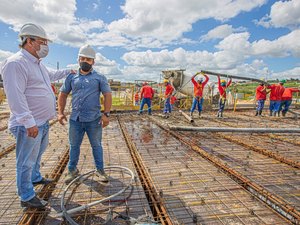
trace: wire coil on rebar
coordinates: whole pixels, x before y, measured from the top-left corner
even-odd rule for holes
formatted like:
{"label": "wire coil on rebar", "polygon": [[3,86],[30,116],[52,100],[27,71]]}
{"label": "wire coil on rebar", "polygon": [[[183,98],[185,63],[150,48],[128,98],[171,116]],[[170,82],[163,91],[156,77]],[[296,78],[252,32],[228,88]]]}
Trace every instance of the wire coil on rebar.
{"label": "wire coil on rebar", "polygon": [[[105,171],[109,170],[110,171],[116,170],[120,170],[129,175],[130,175],[130,182],[122,189],[118,192],[114,194],[100,200],[95,201],[88,204],[67,210],[65,206],[65,197],[68,190],[72,185],[86,177],[85,179],[90,176],[96,172],[96,170],[93,170],[81,175],[77,177],[69,183],[63,192],[61,198],[61,205],[62,213],[59,214],[59,216],[64,217],[67,219],[70,224],[74,225],[78,225],[71,217],[70,215],[75,213],[89,208],[98,204],[106,202],[111,199],[123,193],[130,188],[131,188],[131,190],[128,199],[131,195],[133,190],[133,182],[135,181],[135,177],[133,172],[129,169],[125,167],[119,166],[109,166],[104,168]],[[106,210],[111,211],[111,207],[108,206]],[[108,218],[106,222],[104,224],[108,222],[110,218]]]}

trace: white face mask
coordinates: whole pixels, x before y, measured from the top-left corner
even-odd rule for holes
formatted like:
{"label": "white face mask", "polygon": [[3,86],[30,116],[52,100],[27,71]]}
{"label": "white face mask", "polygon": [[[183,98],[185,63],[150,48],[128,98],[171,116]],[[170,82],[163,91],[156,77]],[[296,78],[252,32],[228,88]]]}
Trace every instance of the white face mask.
{"label": "white face mask", "polygon": [[48,45],[42,45],[41,43],[40,48],[40,50],[36,51],[37,54],[39,58],[43,58],[47,56],[49,51],[49,49]]}

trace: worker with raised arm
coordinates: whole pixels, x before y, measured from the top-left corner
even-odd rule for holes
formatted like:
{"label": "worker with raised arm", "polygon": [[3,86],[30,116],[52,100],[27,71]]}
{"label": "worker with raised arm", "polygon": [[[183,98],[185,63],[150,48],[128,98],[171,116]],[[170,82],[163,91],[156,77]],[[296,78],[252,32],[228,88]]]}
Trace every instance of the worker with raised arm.
{"label": "worker with raised arm", "polygon": [[276,116],[276,115],[280,116],[280,108],[282,99],[282,95],[283,95],[285,89],[283,85],[287,82],[286,81],[284,78],[283,80],[279,80],[281,81],[277,84],[273,84],[266,87],[271,90],[270,93],[270,104],[269,108],[270,112],[270,116]]}
{"label": "worker with raised arm", "polygon": [[152,99],[154,95],[154,91],[152,87],[147,84],[149,83],[145,82],[144,82],[140,92],[140,98],[142,99],[141,102],[140,109],[138,114],[141,115],[143,112],[143,108],[146,103],[148,107],[148,115],[151,115],[152,110],[150,109],[152,108],[151,103]]}
{"label": "worker with raised arm", "polygon": [[34,186],[39,185],[47,185],[55,181],[42,176],[40,170],[41,159],[43,154],[46,150],[49,140],[49,120],[55,118],[56,112],[56,102],[55,95],[51,86],[51,81],[55,81],[64,78],[71,73],[76,73],[71,70],[50,70],[43,65],[42,60],[48,55],[49,49],[48,44],[50,41],[44,28],[36,24],[31,23],[27,23],[21,27],[19,34],[20,40],[20,51],[5,60],[0,68],[0,72],[3,76],[4,89],[6,94],[11,113],[8,127],[16,139],[16,178],[17,192],[21,200],[21,206],[25,208],[44,208],[47,202],[37,197],[35,191]]}
{"label": "worker with raised arm", "polygon": [[[300,92],[300,89],[298,88],[285,88],[285,89],[282,95],[282,99],[280,108],[280,112],[282,109],[282,116],[286,116],[287,111],[288,113],[289,108],[292,103],[292,101],[293,93]],[[283,110],[282,108],[283,106]]]}
{"label": "worker with raised arm", "polygon": [[173,93],[174,89],[174,87],[170,84],[169,80],[165,79],[164,82],[165,88],[164,99],[165,97],[164,111],[163,109],[164,116],[165,118],[169,118],[170,112],[171,114],[172,109],[170,101],[170,99]]}
{"label": "worker with raised arm", "polygon": [[137,89],[134,95],[134,102],[135,106],[138,106],[139,104],[139,98],[140,100],[139,96],[139,92]]}
{"label": "worker with raised arm", "polygon": [[[112,97],[111,90],[106,77],[92,69],[95,62],[96,54],[95,50],[90,45],[85,45],[80,48],[78,55],[78,62],[80,67],[76,75],[67,77],[63,85],[60,90],[58,101],[58,120],[63,125],[66,118],[64,111],[68,94],[72,91],[72,110],[69,121],[69,137],[70,149],[68,167],[68,174],[65,181],[67,184],[79,175],[79,172],[77,168],[80,152],[80,148],[85,132],[87,135],[92,149],[96,170],[96,175],[100,180],[102,182],[108,182],[109,177],[104,170],[102,139],[102,129],[106,127],[109,123],[110,111],[112,103]],[[103,113],[100,112],[101,106],[100,98],[101,94],[104,96],[103,109]]]}
{"label": "worker with raised arm", "polygon": [[218,76],[218,88],[220,96],[219,101],[219,109],[217,115],[217,117],[223,117],[223,112],[225,107],[226,99],[226,90],[231,84],[232,80],[231,77],[227,84],[225,80],[220,80],[220,76]]}
{"label": "worker with raised arm", "polygon": [[256,112],[255,116],[261,116],[262,114],[262,113],[264,106],[267,94],[267,88],[266,86],[262,81],[259,86],[256,89],[256,95],[257,105]]}
{"label": "worker with raised arm", "polygon": [[205,78],[204,82],[202,77],[199,77],[196,82],[195,78],[198,74],[198,73],[194,75],[191,80],[194,86],[194,95],[192,105],[190,112],[191,119],[193,117],[193,113],[197,106],[199,117],[201,116],[201,115],[204,98],[203,97],[203,91],[205,86],[208,82],[209,81],[209,77],[205,74],[200,73],[205,77]]}

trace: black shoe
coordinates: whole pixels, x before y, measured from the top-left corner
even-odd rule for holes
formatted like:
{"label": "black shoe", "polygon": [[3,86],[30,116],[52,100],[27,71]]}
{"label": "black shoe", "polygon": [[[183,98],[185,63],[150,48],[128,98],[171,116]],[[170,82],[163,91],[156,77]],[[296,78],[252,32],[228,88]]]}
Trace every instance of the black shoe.
{"label": "black shoe", "polygon": [[152,113],[148,113],[148,115],[152,115]]}
{"label": "black shoe", "polygon": [[36,208],[45,208],[45,206],[49,203],[46,201],[42,200],[35,196],[35,198],[34,196],[31,200],[27,201],[21,201],[21,207]]}
{"label": "black shoe", "polygon": [[259,114],[259,112],[257,110],[255,116],[258,116]]}
{"label": "black shoe", "polygon": [[47,185],[54,182],[54,180],[52,179],[48,179],[43,177],[41,181],[35,182],[33,182],[33,186],[40,185],[38,184]]}

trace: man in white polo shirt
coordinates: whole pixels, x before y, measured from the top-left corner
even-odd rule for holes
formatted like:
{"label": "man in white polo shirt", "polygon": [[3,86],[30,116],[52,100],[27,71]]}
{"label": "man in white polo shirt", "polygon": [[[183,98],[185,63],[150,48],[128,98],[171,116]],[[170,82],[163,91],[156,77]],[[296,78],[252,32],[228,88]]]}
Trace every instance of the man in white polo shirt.
{"label": "man in white polo shirt", "polygon": [[42,155],[46,149],[48,144],[49,120],[56,116],[56,103],[55,96],[51,87],[51,82],[65,77],[71,73],[76,73],[72,70],[50,71],[41,63],[41,59],[47,56],[49,50],[48,45],[49,39],[45,31],[41,26],[30,23],[23,25],[20,31],[19,36],[21,40],[20,47],[20,51],[10,57],[2,64],[1,71],[3,78],[4,87],[11,112],[9,123],[9,128],[16,138],[16,168],[17,190],[21,200],[21,207],[42,208],[46,206],[47,202],[36,197],[34,186],[38,184],[46,185],[54,181],[41,176],[40,171],[40,163]]}

